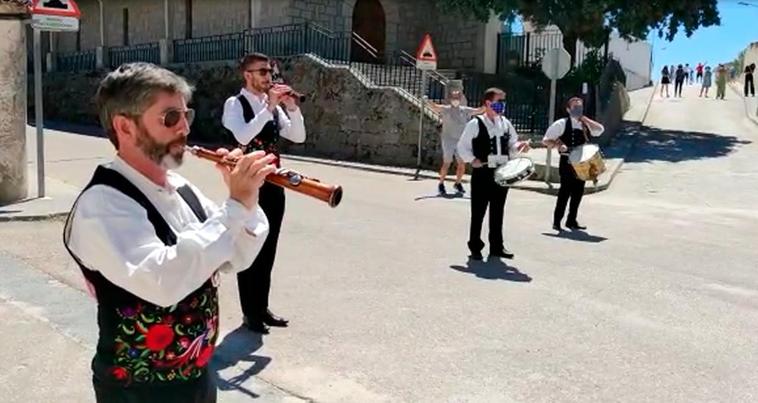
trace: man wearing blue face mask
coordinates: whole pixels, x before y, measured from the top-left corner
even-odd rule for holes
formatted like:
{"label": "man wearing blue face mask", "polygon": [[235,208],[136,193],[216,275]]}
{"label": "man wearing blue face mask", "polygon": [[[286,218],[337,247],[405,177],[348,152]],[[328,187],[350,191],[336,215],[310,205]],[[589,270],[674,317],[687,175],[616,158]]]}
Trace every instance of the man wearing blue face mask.
{"label": "man wearing blue face mask", "polygon": [[497,88],[491,88],[485,91],[483,99],[484,114],[473,118],[466,125],[458,144],[458,153],[464,161],[471,164],[473,168],[471,179],[471,219],[468,246],[473,260],[482,260],[481,250],[485,247],[481,237],[481,229],[485,213],[489,205],[489,234],[490,256],[508,258],[513,258],[514,254],[505,247],[502,232],[504,210],[508,187],[499,186],[494,179],[494,172],[500,166],[506,164],[510,157],[519,152],[529,151],[529,144],[525,141],[518,141],[518,135],[510,121],[502,115],[505,109],[505,92]]}
{"label": "man wearing blue face mask", "polygon": [[558,148],[560,155],[559,169],[560,177],[560,187],[554,212],[553,227],[556,231],[561,231],[561,223],[566,207],[570,199],[569,212],[566,222],[566,227],[572,230],[586,229],[586,227],[579,224],[577,220],[578,209],[584,192],[585,181],[578,178],[569,160],[569,155],[574,148],[589,142],[587,132],[594,137],[600,136],[604,131],[603,125],[583,115],[583,102],[581,98],[573,97],[567,103],[567,111],[570,117],[558,119],[547,129],[542,143],[551,148]]}

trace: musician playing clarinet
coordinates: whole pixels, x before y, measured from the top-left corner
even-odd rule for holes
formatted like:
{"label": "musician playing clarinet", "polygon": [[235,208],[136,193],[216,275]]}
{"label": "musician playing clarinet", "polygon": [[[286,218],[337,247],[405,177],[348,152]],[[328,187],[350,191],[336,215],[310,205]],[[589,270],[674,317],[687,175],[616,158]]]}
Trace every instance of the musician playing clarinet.
{"label": "musician playing clarinet", "polygon": [[568,203],[569,205],[569,212],[566,222],[566,227],[572,230],[582,230],[587,228],[577,222],[577,216],[580,203],[584,193],[585,181],[578,178],[569,160],[569,155],[574,148],[585,144],[588,140],[587,132],[595,137],[601,135],[604,131],[603,125],[583,115],[583,100],[578,97],[572,97],[567,103],[566,110],[569,116],[555,121],[547,130],[542,141],[548,147],[557,148],[560,154],[559,170],[560,178],[560,186],[553,217],[553,230],[562,231],[561,223]]}
{"label": "musician playing clarinet", "polygon": [[525,141],[518,141],[518,134],[510,121],[503,116],[505,109],[505,92],[497,88],[491,88],[485,91],[483,99],[484,114],[476,116],[467,123],[458,144],[458,153],[464,161],[470,163],[473,169],[471,176],[471,211],[470,234],[468,244],[472,260],[483,260],[481,250],[485,247],[481,237],[481,229],[485,213],[489,205],[489,253],[491,257],[513,258],[514,254],[505,247],[502,232],[504,210],[508,189],[496,183],[494,177],[495,169],[507,163],[511,155],[529,150],[529,144]]}
{"label": "musician playing clarinet", "polygon": [[[237,143],[248,153],[255,150],[262,150],[277,157],[276,163],[279,168],[279,142],[281,136],[295,143],[303,143],[306,138],[304,120],[291,88],[286,85],[273,83],[272,77],[273,69],[268,56],[258,53],[252,53],[242,58],[239,64],[239,70],[245,84],[238,94],[227,99],[224,106],[222,123],[233,135]],[[272,273],[285,206],[285,195],[282,187],[266,182],[261,188],[258,202],[268,218],[270,230],[261,251],[249,269],[238,273],[238,285],[244,325],[253,331],[263,334],[269,334],[269,326],[285,327],[289,324],[287,320],[274,314],[269,308],[269,299]]]}
{"label": "musician playing clarinet", "polygon": [[77,199],[64,228],[64,244],[83,273],[88,289],[97,301],[98,340],[92,364],[94,394],[97,402],[211,403],[216,401],[216,374],[208,369],[219,333],[218,280],[220,272],[237,272],[249,266],[264,243],[268,227],[265,214],[257,205],[258,191],[267,176],[274,172],[273,157],[260,152],[242,156],[241,150],[216,152],[238,160],[234,170],[218,163],[230,197],[219,207],[173,169],[181,165],[194,112],[187,107],[193,90],[185,79],[163,68],[147,63],[124,64],[107,75],[100,84],[96,97],[101,123],[117,152],[112,161],[97,167],[91,180]]}

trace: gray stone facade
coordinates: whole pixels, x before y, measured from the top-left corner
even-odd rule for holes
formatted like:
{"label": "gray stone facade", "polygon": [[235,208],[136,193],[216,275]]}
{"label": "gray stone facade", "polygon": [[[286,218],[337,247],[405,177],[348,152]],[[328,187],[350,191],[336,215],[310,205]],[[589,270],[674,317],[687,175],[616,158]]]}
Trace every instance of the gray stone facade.
{"label": "gray stone facade", "polygon": [[[368,88],[344,67],[326,67],[306,55],[282,60],[283,75],[292,78],[291,85],[310,97],[302,106],[308,135],[305,143],[300,145],[283,144],[285,152],[311,156],[363,162],[372,164],[414,167],[416,163],[419,114],[417,107],[390,88]],[[189,141],[218,145],[230,143],[231,139],[220,123],[225,99],[238,93],[241,86],[239,73],[233,63],[210,63],[206,65],[177,65],[170,68],[189,80],[196,88],[191,105],[197,112]],[[93,125],[98,125],[97,112],[92,99],[99,82],[105,73],[52,73],[45,76],[45,119]],[[439,160],[439,125],[428,116],[425,121],[422,161],[425,168],[432,168]],[[29,105],[33,107],[33,99],[29,96]],[[64,98],[69,102],[53,102]]]}
{"label": "gray stone facade", "polygon": [[[187,0],[168,0],[169,40],[238,32],[250,27],[263,27],[304,22],[313,22],[334,31],[351,31],[353,27],[353,15],[357,3],[362,0],[192,0],[191,30],[187,26]],[[461,20],[458,16],[441,13],[433,0],[404,1],[400,0],[375,0],[379,3],[385,19],[384,54],[390,55],[399,50],[414,54],[425,32],[431,34],[439,55],[439,67],[467,70],[488,70],[486,53],[496,52],[495,33],[487,29],[487,24],[470,20]],[[122,46],[125,42],[124,10],[128,10],[128,41],[130,45],[155,42],[165,37],[165,23],[164,2],[159,0],[102,0],[103,4],[105,46]],[[91,49],[100,45],[100,7],[97,0],[78,0],[82,12],[79,50]],[[55,33],[53,48],[60,53],[77,51],[77,33]]]}
{"label": "gray stone facade", "polygon": [[18,4],[4,1],[0,1],[0,36],[0,71],[2,75],[0,82],[0,146],[0,204],[21,200],[27,197],[27,167],[25,121],[26,115],[25,107],[26,93],[26,86],[25,63],[26,59],[24,17],[25,9]]}

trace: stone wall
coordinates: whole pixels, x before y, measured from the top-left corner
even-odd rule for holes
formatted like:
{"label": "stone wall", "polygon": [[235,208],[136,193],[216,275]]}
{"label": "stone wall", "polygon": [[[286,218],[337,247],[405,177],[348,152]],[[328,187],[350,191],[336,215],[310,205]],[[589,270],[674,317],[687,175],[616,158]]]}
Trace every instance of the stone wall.
{"label": "stone wall", "polygon": [[26,63],[25,30],[24,23],[20,17],[26,10],[16,3],[0,2],[0,39],[0,84],[0,146],[0,205],[27,197],[27,169],[24,101],[25,97]]}
{"label": "stone wall", "polygon": [[[298,57],[284,63],[287,75],[291,78],[292,85],[312,98],[302,106],[308,133],[306,144],[289,147],[290,152],[300,154],[375,164],[412,167],[416,165],[419,115],[416,107],[391,89],[371,89],[364,86],[345,68],[325,68],[308,57]],[[424,124],[422,163],[425,167],[433,167],[439,160],[438,126],[433,120],[426,118]]]}
{"label": "stone wall", "polygon": [[[281,60],[283,74],[296,89],[310,97],[301,107],[306,120],[307,141],[301,145],[284,144],[284,150],[289,153],[385,165],[415,167],[419,116],[416,107],[392,89],[368,89],[345,68],[328,68],[306,56]],[[186,77],[197,87],[191,106],[196,109],[197,115],[190,137],[191,141],[215,144],[228,144],[232,138],[220,124],[223,104],[227,97],[238,93],[241,83],[237,70],[232,63],[210,63],[205,65],[173,66],[172,70]],[[46,75],[45,90],[45,115],[47,119],[86,124],[99,124],[93,100],[98,83],[106,72],[86,73],[54,73]],[[422,160],[424,167],[432,168],[439,160],[438,126],[432,119],[426,118]],[[29,98],[29,114],[33,117],[33,99]]]}

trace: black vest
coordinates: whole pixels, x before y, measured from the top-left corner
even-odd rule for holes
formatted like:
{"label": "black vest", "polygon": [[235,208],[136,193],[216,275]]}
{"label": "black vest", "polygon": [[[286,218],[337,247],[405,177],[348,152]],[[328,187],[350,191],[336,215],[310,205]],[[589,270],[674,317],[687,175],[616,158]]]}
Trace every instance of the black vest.
{"label": "black vest", "polygon": [[[109,281],[100,272],[87,269],[69,249],[88,282],[94,289],[98,303],[98,318],[99,336],[92,367],[95,377],[104,384],[117,386],[176,385],[195,380],[204,374],[215,347],[215,343],[218,333],[218,300],[217,289],[210,279],[175,305],[164,308],[144,300]],[[165,220],[142,192],[126,178],[114,170],[99,165],[85,191],[94,185],[107,185],[132,198],[144,208],[148,219],[153,226],[157,237],[167,246],[176,245],[177,237]],[[202,223],[207,219],[200,202],[189,186],[176,189]],[[64,231],[69,228],[70,213]],[[66,234],[63,243],[68,250]]]}
{"label": "black vest", "polygon": [[[497,137],[490,137],[488,130],[482,118],[478,117],[475,117],[479,126],[479,131],[476,137],[472,138],[472,151],[475,157],[484,164],[488,161],[488,156],[494,154],[498,154],[497,149]],[[510,132],[510,128],[509,125],[501,139],[500,149],[500,154],[510,156],[510,150],[509,145],[511,133]]]}
{"label": "black vest", "polygon": [[[259,134],[255,136],[247,146],[241,145],[246,153],[258,150],[262,150],[270,154],[275,154],[277,157],[276,163],[279,168],[279,160],[280,152],[279,148],[280,130],[278,120],[278,108],[274,108],[273,119],[267,122]],[[237,98],[242,106],[244,119],[246,123],[250,122],[255,116],[253,109],[246,97],[241,93]]]}
{"label": "black vest", "polygon": [[583,129],[574,129],[572,125],[571,119],[569,116],[566,120],[564,131],[560,138],[561,142],[567,146],[570,152],[572,148],[585,144],[587,141],[586,131],[588,130],[586,126],[582,123]]}

